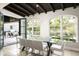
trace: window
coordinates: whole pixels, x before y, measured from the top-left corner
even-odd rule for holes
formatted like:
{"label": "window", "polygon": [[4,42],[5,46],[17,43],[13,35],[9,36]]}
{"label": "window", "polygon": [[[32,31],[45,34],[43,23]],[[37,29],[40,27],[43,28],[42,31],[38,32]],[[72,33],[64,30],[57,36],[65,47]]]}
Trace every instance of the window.
{"label": "window", "polygon": [[40,35],[40,23],[38,19],[36,20],[34,20],[33,23],[33,35]]}
{"label": "window", "polygon": [[[50,20],[50,35],[54,41],[55,40],[55,41],[59,41],[61,38],[60,37],[61,35],[60,35],[61,33],[64,34],[62,35],[64,42],[75,42],[76,41],[76,26],[77,24],[76,24],[76,18],[74,16],[64,16],[62,17],[62,20],[60,21],[60,17],[56,17]],[[62,32],[60,28],[62,27]],[[61,22],[62,24],[60,24]],[[62,21],[62,22],[61,21]],[[62,25],[62,26],[61,25]]]}
{"label": "window", "polygon": [[3,28],[4,22],[3,15],[4,14],[0,13],[0,50],[2,48],[4,44],[4,39],[3,32]]}
{"label": "window", "polygon": [[73,16],[63,16],[63,21],[62,19],[63,23],[63,37],[64,41],[71,41],[75,42],[76,40],[76,18]]}
{"label": "window", "polygon": [[28,37],[32,36],[32,29],[33,27],[31,19],[30,21],[27,21],[27,38],[30,38]]}
{"label": "window", "polygon": [[32,20],[28,20],[27,23],[27,38],[31,37],[32,36],[39,36],[40,34],[40,21],[38,19],[34,19]]}
{"label": "window", "polygon": [[25,24],[25,20],[27,19],[21,19],[21,34],[24,39],[26,36],[26,34],[25,27],[26,29]]}
{"label": "window", "polygon": [[50,36],[51,36],[53,40],[58,41],[60,40],[60,22],[59,17],[57,17],[50,20]]}

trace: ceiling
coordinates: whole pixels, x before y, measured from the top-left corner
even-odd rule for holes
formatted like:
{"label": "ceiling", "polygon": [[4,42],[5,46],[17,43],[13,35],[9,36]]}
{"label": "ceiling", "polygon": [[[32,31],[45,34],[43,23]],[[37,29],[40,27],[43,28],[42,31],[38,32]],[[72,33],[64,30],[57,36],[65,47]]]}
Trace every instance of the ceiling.
{"label": "ceiling", "polygon": [[1,9],[10,3],[0,3],[0,9]]}
{"label": "ceiling", "polygon": [[39,14],[43,12],[47,13],[49,11],[53,11],[54,12],[59,9],[62,9],[63,11],[67,8],[69,7],[73,7],[75,9],[78,5],[79,7],[79,3],[11,3],[4,7],[4,9],[5,9],[19,15],[25,17],[25,16],[34,15],[35,13],[39,13]]}

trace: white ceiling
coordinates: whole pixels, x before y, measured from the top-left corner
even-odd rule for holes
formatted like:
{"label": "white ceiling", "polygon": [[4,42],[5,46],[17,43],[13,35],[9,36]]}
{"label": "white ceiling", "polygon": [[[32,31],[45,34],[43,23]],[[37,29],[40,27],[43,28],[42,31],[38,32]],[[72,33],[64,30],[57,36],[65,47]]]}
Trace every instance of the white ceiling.
{"label": "white ceiling", "polygon": [[4,9],[2,8],[9,4],[10,3],[0,3],[0,9]]}
{"label": "white ceiling", "polygon": [[16,18],[22,18],[22,17],[16,14],[4,9],[2,9],[10,3],[0,3],[0,10],[2,14],[3,12],[3,15],[10,16]]}

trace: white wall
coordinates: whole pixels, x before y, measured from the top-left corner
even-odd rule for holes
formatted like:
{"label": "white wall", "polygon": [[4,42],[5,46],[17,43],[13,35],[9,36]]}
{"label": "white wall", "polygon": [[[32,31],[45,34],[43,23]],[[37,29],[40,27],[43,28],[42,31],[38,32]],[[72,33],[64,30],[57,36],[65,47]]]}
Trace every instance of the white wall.
{"label": "white wall", "polygon": [[3,9],[0,10],[1,12],[2,14],[3,12],[3,16],[4,15],[16,18],[24,18],[20,16],[7,10]]}
{"label": "white wall", "polygon": [[[73,15],[78,17],[78,20],[79,18],[79,8],[78,6],[75,10],[72,6],[71,8],[66,8],[63,12],[62,9],[58,10],[54,11],[56,12],[50,11],[46,13],[48,14],[43,13],[39,14],[38,13],[34,15],[29,15],[31,16],[27,17],[26,16],[27,20],[36,19],[38,18],[39,19],[41,23],[40,24],[40,36],[45,37],[49,37],[49,28],[50,30],[49,25],[49,20],[54,17],[56,16],[63,15]],[[77,38],[79,42],[79,31],[77,31],[77,37]],[[78,27],[77,25],[77,30],[79,29],[79,25]],[[77,22],[78,22],[78,26],[79,24],[79,20]]]}
{"label": "white wall", "polygon": [[19,22],[10,22],[8,23],[4,23],[4,31],[10,31],[11,30],[10,27],[11,26],[14,28],[12,29],[19,32]]}
{"label": "white wall", "polygon": [[10,3],[0,3],[0,9],[1,9]]}

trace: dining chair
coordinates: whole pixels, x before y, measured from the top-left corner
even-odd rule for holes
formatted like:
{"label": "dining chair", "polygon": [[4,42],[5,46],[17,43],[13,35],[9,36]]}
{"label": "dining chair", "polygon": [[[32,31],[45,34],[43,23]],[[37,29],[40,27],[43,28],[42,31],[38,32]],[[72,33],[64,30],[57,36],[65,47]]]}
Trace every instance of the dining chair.
{"label": "dining chair", "polygon": [[[64,54],[64,42],[59,42],[57,43],[52,45],[51,48],[53,52],[53,55],[63,56]],[[59,52],[61,53],[56,53],[56,51]]]}
{"label": "dining chair", "polygon": [[24,41],[25,45],[24,45],[26,50],[25,51],[29,53],[31,53],[32,49],[32,45],[31,47],[32,43],[31,40],[24,39],[26,40],[24,40],[25,42]]}
{"label": "dining chair", "polygon": [[44,51],[45,45],[44,47],[41,41],[34,41],[33,39],[32,44],[33,45],[31,45],[33,49],[33,52],[35,52],[35,50],[38,50],[40,55],[41,51],[43,56],[44,55],[46,54],[44,54],[45,50]]}
{"label": "dining chair", "polygon": [[41,47],[42,49],[41,45],[42,46],[39,42],[32,40],[25,40],[25,45],[24,45],[26,49],[28,52],[28,53],[32,53],[36,50],[34,49],[40,50],[38,49],[42,50]]}
{"label": "dining chair", "polygon": [[29,49],[30,50],[31,47],[32,49],[32,44],[31,40],[23,39],[19,39],[20,47],[21,45],[21,50],[22,50],[24,46],[26,52],[27,51],[30,53]]}

